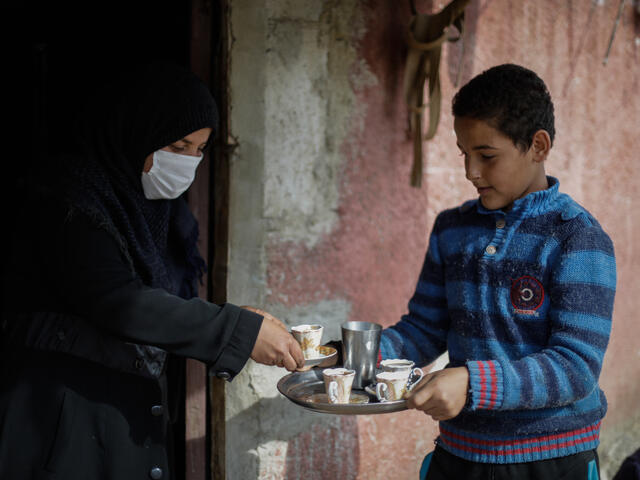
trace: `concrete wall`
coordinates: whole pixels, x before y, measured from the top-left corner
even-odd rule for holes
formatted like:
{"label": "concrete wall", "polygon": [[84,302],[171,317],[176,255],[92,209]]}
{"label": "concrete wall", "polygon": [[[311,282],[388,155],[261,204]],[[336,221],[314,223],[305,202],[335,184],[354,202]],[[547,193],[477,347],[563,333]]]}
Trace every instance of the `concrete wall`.
{"label": "concrete wall", "polygon": [[[443,110],[437,137],[425,145],[425,170],[423,189],[410,188],[411,145],[406,136],[406,112],[401,89],[405,52],[403,36],[409,19],[408,1],[321,0],[231,0],[230,131],[239,146],[232,157],[229,301],[262,306],[290,324],[317,322],[326,326],[325,340],[339,338],[339,325],[346,320],[370,320],[391,326],[405,311],[419,272],[432,222],[439,211],[473,197],[474,189],[467,184],[455,143],[450,107],[461,52],[459,43],[446,46],[441,67]],[[557,139],[548,162],[548,173],[560,178],[561,188],[594,213],[615,241],[619,270],[613,332],[601,380],[611,406],[604,423],[600,452],[605,476],[610,478],[624,456],[640,445],[640,329],[634,315],[640,306],[637,275],[640,270],[640,252],[634,241],[640,230],[640,200],[632,163],[640,147],[640,96],[640,21],[628,1],[606,67],[602,64],[619,3],[612,1],[540,0],[472,0],[468,9],[467,38],[461,72],[462,83],[492,65],[512,61],[534,69],[547,82],[556,106]],[[306,412],[280,396],[274,385],[287,371],[250,364],[227,389],[227,467],[229,479],[415,478],[423,455],[432,449],[437,424],[415,411],[373,416],[331,416]],[[446,2],[417,1],[421,11],[438,11]]]}

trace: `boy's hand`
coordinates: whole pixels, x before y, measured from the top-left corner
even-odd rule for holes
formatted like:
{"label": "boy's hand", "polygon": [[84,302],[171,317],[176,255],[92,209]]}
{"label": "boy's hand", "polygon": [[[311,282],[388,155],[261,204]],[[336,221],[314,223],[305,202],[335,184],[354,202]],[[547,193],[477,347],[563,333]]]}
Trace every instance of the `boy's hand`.
{"label": "boy's hand", "polygon": [[253,307],[244,306],[243,308],[263,316],[263,320],[255,345],[251,354],[251,358],[257,362],[267,365],[274,365],[285,368],[290,371],[294,371],[298,368],[304,366],[304,358],[299,344],[291,334],[287,330],[286,326],[279,320],[263,310]]}
{"label": "boy's hand", "polygon": [[447,420],[456,417],[466,404],[469,381],[469,373],[467,367],[457,367],[440,370],[426,375],[406,397],[408,407],[423,411],[437,421]]}

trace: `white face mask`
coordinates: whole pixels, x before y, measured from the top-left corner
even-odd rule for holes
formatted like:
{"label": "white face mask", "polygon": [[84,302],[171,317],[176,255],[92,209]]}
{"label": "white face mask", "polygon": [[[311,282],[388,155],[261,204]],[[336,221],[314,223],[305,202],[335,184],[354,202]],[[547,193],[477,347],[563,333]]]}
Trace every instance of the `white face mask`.
{"label": "white face mask", "polygon": [[148,173],[143,172],[141,179],[144,193],[146,198],[151,200],[156,199],[174,199],[186,191],[193,181],[195,176],[196,169],[203,157],[201,154],[199,157],[178,154],[163,150],[159,150],[153,153],[153,163],[151,168]]}

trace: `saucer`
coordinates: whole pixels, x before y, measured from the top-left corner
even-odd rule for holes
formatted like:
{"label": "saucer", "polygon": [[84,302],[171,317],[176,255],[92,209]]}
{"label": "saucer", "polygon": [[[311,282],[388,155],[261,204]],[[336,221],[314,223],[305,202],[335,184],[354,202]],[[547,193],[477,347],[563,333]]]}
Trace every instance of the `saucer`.
{"label": "saucer", "polygon": [[327,360],[332,359],[337,356],[337,350],[332,347],[324,345],[316,348],[317,356],[313,358],[305,359],[305,367],[310,366],[316,366]]}

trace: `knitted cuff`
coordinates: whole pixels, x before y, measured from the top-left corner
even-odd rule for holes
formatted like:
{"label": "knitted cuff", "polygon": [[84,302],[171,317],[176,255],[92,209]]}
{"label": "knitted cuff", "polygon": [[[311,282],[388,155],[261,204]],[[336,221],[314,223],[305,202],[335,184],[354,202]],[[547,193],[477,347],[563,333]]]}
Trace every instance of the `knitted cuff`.
{"label": "knitted cuff", "polygon": [[471,410],[482,409],[499,409],[503,403],[504,387],[502,367],[499,362],[491,360],[489,361],[470,361],[466,364],[469,371],[470,399],[470,403],[469,407]]}

